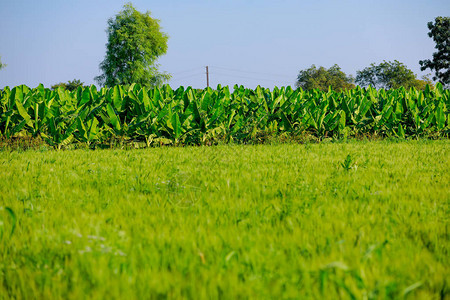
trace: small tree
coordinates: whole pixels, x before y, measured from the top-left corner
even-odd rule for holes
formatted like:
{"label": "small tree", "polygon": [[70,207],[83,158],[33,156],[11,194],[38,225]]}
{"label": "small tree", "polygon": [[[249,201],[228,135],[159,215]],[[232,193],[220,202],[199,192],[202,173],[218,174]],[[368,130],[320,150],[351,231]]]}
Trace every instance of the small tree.
{"label": "small tree", "polygon": [[430,31],[429,31],[428,35],[433,39],[436,44],[435,48],[439,51],[433,53],[433,58],[425,60],[419,62],[422,72],[428,68],[435,71],[435,76],[433,76],[433,80],[438,80],[446,86],[450,86],[450,17],[437,17],[434,23],[430,22],[427,24]]}
{"label": "small tree", "polygon": [[377,65],[373,63],[368,67],[361,71],[357,71],[356,82],[357,84],[365,87],[370,85],[375,88],[394,89],[402,87],[408,88],[413,87],[420,89],[423,89],[427,83],[430,84],[429,78],[425,77],[421,80],[417,79],[415,74],[402,63],[396,60],[393,61],[395,62],[385,61]]}
{"label": "small tree", "polygon": [[50,87],[54,90],[60,87],[61,87],[70,91],[74,91],[75,90],[79,87],[84,87],[84,83],[79,80],[75,79],[71,81],[70,80],[66,83],[63,83],[61,82]]}
{"label": "small tree", "polygon": [[99,67],[104,73],[94,79],[102,86],[113,86],[117,84],[125,84],[138,83],[145,86],[157,86],[170,79],[170,75],[163,73],[159,73],[156,61],[158,57],[166,53],[168,36],[160,31],[159,20],[150,17],[150,12],[142,13],[138,12],[130,2],[123,7],[125,8],[114,17],[108,20],[108,29],[107,27],[108,38],[106,55]]}
{"label": "small tree", "polygon": [[296,84],[297,86],[307,90],[312,89],[318,89],[323,91],[327,91],[330,86],[334,89],[339,91],[345,89],[350,89],[355,87],[353,83],[354,80],[352,76],[348,76],[343,72],[341,70],[339,66],[336,64],[328,69],[321,67],[317,68],[313,65],[309,68],[305,70],[301,70],[298,75]]}

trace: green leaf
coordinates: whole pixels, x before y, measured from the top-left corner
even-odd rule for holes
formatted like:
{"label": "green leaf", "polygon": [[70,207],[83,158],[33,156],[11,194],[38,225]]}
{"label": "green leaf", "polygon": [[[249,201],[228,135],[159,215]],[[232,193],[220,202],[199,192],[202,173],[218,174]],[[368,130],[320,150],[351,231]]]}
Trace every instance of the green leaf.
{"label": "green leaf", "polygon": [[439,105],[436,111],[436,121],[438,129],[441,130],[445,127],[445,115],[441,105]]}
{"label": "green leaf", "polygon": [[204,92],[202,98],[200,99],[201,103],[200,107],[202,111],[208,111],[208,110],[211,100],[210,94],[208,92]]}
{"label": "green leaf", "polygon": [[382,125],[386,123],[390,117],[393,111],[393,106],[389,105],[390,106],[385,106],[385,108],[383,109],[381,121],[380,121]]}
{"label": "green leaf", "polygon": [[89,129],[89,133],[88,140],[92,140],[96,138],[97,138],[98,132],[98,126],[99,122],[98,122],[97,118],[94,117],[89,121],[87,123]]}
{"label": "green leaf", "polygon": [[436,98],[441,98],[443,96],[444,92],[444,90],[443,85],[439,82],[438,82],[435,87]]}
{"label": "green leaf", "polygon": [[9,207],[5,207],[5,209],[9,216],[10,216],[12,226],[11,224],[10,238],[12,236],[14,232],[16,227],[17,219],[15,214],[13,210]]}
{"label": "green leaf", "polygon": [[89,139],[88,138],[87,135],[87,131],[85,127],[84,122],[79,118],[77,118],[77,129],[80,134],[84,139],[85,140]]}
{"label": "green leaf", "polygon": [[334,129],[338,124],[339,116],[339,112],[336,111],[335,113],[331,114],[332,113],[327,114],[323,121],[323,123],[325,130],[329,131],[333,131]]}
{"label": "green leaf", "polygon": [[308,124],[314,128],[314,129],[319,130],[318,124],[317,123],[313,115],[310,111],[307,111],[308,117]]}
{"label": "green leaf", "polygon": [[120,93],[119,86],[115,85],[112,92],[112,99],[114,107],[117,111],[120,111],[122,108],[122,97]]}
{"label": "green leaf", "polygon": [[292,125],[288,118],[287,117],[284,112],[280,112],[280,116],[283,122],[285,130],[289,131],[290,130],[292,129]]}
{"label": "green leaf", "polygon": [[196,102],[192,102],[192,108],[194,116],[194,120],[199,124],[200,124],[202,119],[199,112],[198,107]]}
{"label": "green leaf", "polygon": [[228,130],[231,126],[231,124],[236,114],[236,111],[234,110],[228,115],[227,128]]}
{"label": "green leaf", "polygon": [[140,98],[141,98],[144,105],[145,111],[147,112],[151,109],[150,100],[148,96],[147,91],[144,86],[144,88],[142,88],[139,94],[140,94]]}
{"label": "green leaf", "polygon": [[24,101],[23,86],[20,86],[16,87],[12,90],[16,93],[13,94],[12,92],[11,96],[14,96],[14,99],[19,101],[19,102],[23,103]]}
{"label": "green leaf", "polygon": [[413,291],[422,286],[424,282],[420,281],[418,282],[417,282],[411,285],[404,289],[402,293],[402,297],[405,297]]}
{"label": "green leaf", "polygon": [[405,139],[405,133],[403,128],[401,124],[399,124],[398,132],[398,136],[402,138],[403,139]]}
{"label": "green leaf", "polygon": [[178,113],[174,113],[172,116],[172,124],[174,132],[175,139],[179,140],[177,139],[180,137],[181,133],[181,124],[180,122]]}
{"label": "green leaf", "polygon": [[318,112],[319,117],[317,122],[318,130],[321,130],[322,128],[323,121],[325,117],[326,113],[326,109],[320,109]]}
{"label": "green leaf", "polygon": [[107,111],[110,121],[110,122],[113,126],[113,127],[116,131],[120,131],[121,129],[120,122],[113,108],[109,102],[107,105]]}
{"label": "green leaf", "polygon": [[66,133],[62,138],[60,142],[59,141],[58,146],[65,146],[69,145],[72,141],[73,139],[73,135],[68,133]]}
{"label": "green leaf", "polygon": [[[89,102],[90,100],[90,92],[89,88],[83,88],[81,95],[81,97],[78,103],[78,106],[81,106]],[[65,91],[60,91],[63,92]]]}
{"label": "green leaf", "polygon": [[19,113],[21,116],[25,121],[28,126],[33,127],[33,123],[30,116],[29,115],[21,103],[16,98],[15,103]]}
{"label": "green leaf", "polygon": [[231,258],[237,254],[235,251],[231,251],[230,254],[229,252],[225,258],[225,261],[228,263],[231,259]]}
{"label": "green leaf", "polygon": [[433,121],[437,119],[435,119],[435,114],[429,114],[428,118],[426,118],[424,123],[423,126],[425,128],[426,128],[431,124],[433,124]]}
{"label": "green leaf", "polygon": [[341,110],[340,113],[339,130],[341,132],[345,129],[346,125],[346,116],[345,112]]}

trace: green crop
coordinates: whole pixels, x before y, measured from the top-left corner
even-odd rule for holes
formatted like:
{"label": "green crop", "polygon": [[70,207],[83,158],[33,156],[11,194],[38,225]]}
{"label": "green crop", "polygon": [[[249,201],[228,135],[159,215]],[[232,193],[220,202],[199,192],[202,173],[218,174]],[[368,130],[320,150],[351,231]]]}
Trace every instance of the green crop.
{"label": "green crop", "polygon": [[11,89],[7,87],[0,91],[0,137],[7,139],[22,137],[39,137],[56,149],[74,143],[84,143],[90,146],[112,143],[139,143],[148,147],[154,144],[195,145],[223,142],[251,143],[263,141],[266,136],[279,136],[296,137],[308,135],[318,139],[329,137],[336,138],[359,136],[372,136],[405,138],[412,137],[448,137],[450,131],[449,122],[450,90],[444,90],[439,83],[433,91],[428,86],[423,92],[413,89],[380,90],[359,88],[340,92],[333,91],[321,92],[317,90],[305,91],[301,89],[294,90],[290,87],[275,88],[271,91],[258,86],[254,91],[237,85],[231,93],[230,88],[219,86],[215,89],[194,90],[190,87],[173,90],[167,85],[149,90],[134,84],[128,87],[118,86],[97,90],[95,86],[80,88],[73,92],[58,89],[53,91],[40,86],[32,89],[22,85]]}
{"label": "green crop", "polygon": [[450,140],[434,141],[356,141],[331,143],[260,145],[224,145],[209,147],[166,147],[126,150],[18,151],[0,151],[0,299],[369,299],[448,299],[450,294],[449,217],[450,189]]}

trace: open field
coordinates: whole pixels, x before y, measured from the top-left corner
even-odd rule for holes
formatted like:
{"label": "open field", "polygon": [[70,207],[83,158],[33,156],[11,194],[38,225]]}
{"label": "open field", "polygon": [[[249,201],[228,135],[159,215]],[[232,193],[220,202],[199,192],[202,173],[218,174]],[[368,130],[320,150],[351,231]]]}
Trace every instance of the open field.
{"label": "open field", "polygon": [[449,230],[450,176],[450,144],[448,140],[390,141],[277,145],[155,148],[128,151],[122,150],[24,151],[0,151],[0,298],[35,299],[86,299],[213,298],[392,299],[448,299],[450,294]]}

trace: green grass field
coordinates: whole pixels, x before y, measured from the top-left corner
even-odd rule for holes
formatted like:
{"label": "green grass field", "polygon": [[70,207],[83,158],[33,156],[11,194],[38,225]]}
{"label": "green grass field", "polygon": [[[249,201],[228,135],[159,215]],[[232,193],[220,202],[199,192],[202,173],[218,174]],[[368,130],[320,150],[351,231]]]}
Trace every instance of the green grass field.
{"label": "green grass field", "polygon": [[449,231],[450,199],[450,141],[391,141],[247,146],[177,147],[138,150],[0,151],[0,299],[147,299],[151,298],[230,299],[242,298],[305,299],[448,299],[450,295]]}

